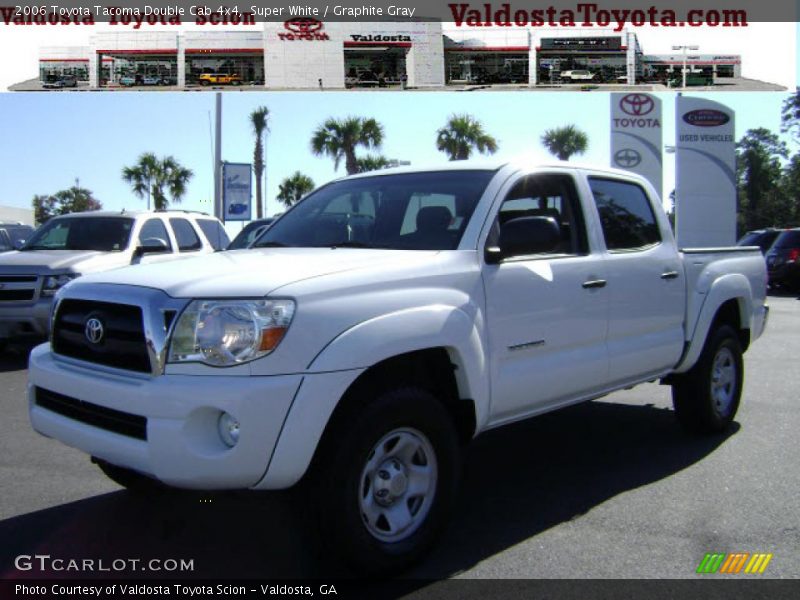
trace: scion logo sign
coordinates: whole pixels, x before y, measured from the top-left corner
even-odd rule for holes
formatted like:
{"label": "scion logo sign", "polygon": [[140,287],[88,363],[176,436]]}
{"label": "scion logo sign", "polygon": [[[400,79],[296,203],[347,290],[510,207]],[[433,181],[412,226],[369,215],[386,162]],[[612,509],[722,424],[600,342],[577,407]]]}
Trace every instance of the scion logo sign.
{"label": "scion logo sign", "polygon": [[278,33],[278,37],[282,40],[287,41],[324,41],[330,39],[327,33],[321,31],[323,28],[323,23],[315,18],[309,17],[296,17],[284,22],[284,27],[288,33]]}
{"label": "scion logo sign", "polygon": [[643,94],[628,94],[621,99],[620,103],[620,107],[623,112],[629,115],[639,117],[647,115],[651,113],[655,107],[655,104],[652,98]]}
{"label": "scion logo sign", "polygon": [[84,332],[86,339],[92,344],[99,344],[103,339],[105,333],[103,324],[97,317],[93,317],[86,320]]}
{"label": "scion logo sign", "polygon": [[635,150],[628,148],[617,151],[614,155],[614,161],[616,165],[624,169],[631,169],[639,165],[642,160],[641,154]]}
{"label": "scion logo sign", "polygon": [[730,121],[730,117],[724,112],[712,109],[697,109],[685,113],[682,118],[687,124],[698,127],[715,127],[723,125]]}

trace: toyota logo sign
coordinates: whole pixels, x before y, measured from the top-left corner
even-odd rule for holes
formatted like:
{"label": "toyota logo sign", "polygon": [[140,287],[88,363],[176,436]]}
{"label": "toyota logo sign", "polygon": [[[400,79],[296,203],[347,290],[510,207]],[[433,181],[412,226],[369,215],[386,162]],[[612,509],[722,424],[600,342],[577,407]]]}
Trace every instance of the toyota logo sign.
{"label": "toyota logo sign", "polygon": [[330,40],[329,36],[325,33],[321,31],[323,28],[323,23],[315,18],[309,17],[295,17],[284,22],[284,27],[288,33],[278,33],[278,37],[284,41],[298,41],[300,40],[311,41]]}
{"label": "toyota logo sign", "polygon": [[647,115],[655,109],[655,104],[652,98],[644,94],[637,94],[635,93],[624,96],[620,101],[620,109],[625,113],[632,116],[642,116]]}
{"label": "toyota logo sign", "polygon": [[103,340],[105,332],[103,323],[96,317],[88,318],[85,324],[84,333],[86,338],[90,343],[95,345],[100,343]]}
{"label": "toyota logo sign", "polygon": [[296,17],[284,22],[284,28],[295,33],[307,34],[322,29],[323,23],[316,19],[309,17]]}

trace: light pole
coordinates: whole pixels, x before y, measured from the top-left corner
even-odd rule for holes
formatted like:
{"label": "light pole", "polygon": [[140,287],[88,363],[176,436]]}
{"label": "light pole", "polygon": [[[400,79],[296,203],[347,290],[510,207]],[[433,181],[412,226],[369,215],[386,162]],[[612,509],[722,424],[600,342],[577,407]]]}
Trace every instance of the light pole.
{"label": "light pole", "polygon": [[699,50],[699,45],[673,45],[671,50],[681,50],[683,55],[682,68],[682,89],[686,89],[687,78],[686,73],[688,58],[688,50],[695,51]]}

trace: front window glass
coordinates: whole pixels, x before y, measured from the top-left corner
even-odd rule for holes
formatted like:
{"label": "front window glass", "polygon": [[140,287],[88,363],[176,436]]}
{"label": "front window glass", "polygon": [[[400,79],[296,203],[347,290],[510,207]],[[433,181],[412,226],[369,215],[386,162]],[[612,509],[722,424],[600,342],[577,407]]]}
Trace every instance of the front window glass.
{"label": "front window glass", "polygon": [[452,171],[381,175],[338,181],[321,188],[302,200],[263,234],[253,246],[327,247],[341,246],[414,250],[441,250],[457,248],[469,220],[494,171],[486,170]]}
{"label": "front window glass", "polygon": [[36,231],[23,249],[28,250],[83,250],[106,251],[121,251],[127,248],[133,226],[133,220],[129,218],[113,217],[69,217],[52,219]]}

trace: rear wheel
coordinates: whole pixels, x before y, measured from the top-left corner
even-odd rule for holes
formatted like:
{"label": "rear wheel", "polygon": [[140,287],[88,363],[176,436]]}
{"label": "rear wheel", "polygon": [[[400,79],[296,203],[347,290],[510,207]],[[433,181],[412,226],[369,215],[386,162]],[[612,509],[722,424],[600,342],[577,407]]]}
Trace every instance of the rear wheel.
{"label": "rear wheel", "polygon": [[690,431],[704,433],[721,432],[728,428],[734,419],[740,402],[743,380],[743,365],[741,345],[734,329],[726,324],[714,330],[709,335],[697,364],[672,385],[673,402],[677,419],[681,425]]}
{"label": "rear wheel", "polygon": [[334,424],[321,447],[311,488],[325,542],[358,570],[373,574],[395,572],[408,566],[423,556],[437,539],[443,529],[456,489],[459,466],[459,446],[452,420],[442,404],[430,393],[418,388],[402,388],[379,394],[376,398],[357,403],[359,410]]}

